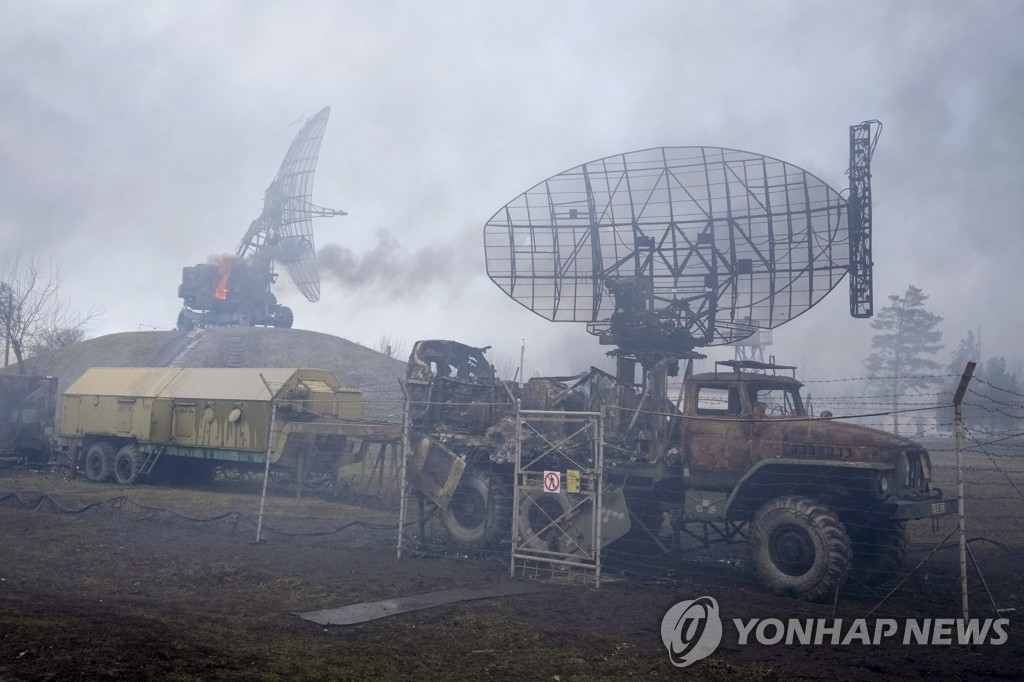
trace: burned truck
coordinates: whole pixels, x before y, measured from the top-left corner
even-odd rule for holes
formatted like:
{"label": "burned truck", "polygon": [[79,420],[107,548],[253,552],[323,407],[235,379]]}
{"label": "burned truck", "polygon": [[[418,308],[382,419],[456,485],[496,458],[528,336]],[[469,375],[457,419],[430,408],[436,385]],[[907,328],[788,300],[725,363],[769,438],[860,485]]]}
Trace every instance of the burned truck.
{"label": "burned truck", "polygon": [[3,374],[0,378],[0,456],[38,463],[46,463],[50,456],[57,396],[57,378],[37,375]]}
{"label": "burned truck", "polygon": [[270,326],[291,329],[294,314],[290,308],[279,304],[269,287],[278,278],[261,259],[243,260],[234,256],[223,256],[213,262],[184,267],[178,293],[184,304],[178,315],[177,329],[190,330],[197,327],[224,326]]}
{"label": "burned truck", "polygon": [[183,482],[212,479],[214,470],[263,472],[269,458],[271,474],[289,477],[297,484],[340,485],[340,468],[363,458],[369,447],[396,443],[401,438],[400,426],[363,420],[361,391],[343,388],[334,374],[325,370],[290,368],[90,368],[63,393],[57,440],[70,453],[74,472],[80,469],[91,482],[113,481],[128,486],[154,477]]}
{"label": "burned truck", "polygon": [[[644,536],[666,553],[679,549],[684,535],[706,543],[748,540],[751,562],[765,586],[775,593],[815,601],[829,596],[847,577],[868,584],[882,584],[900,570],[908,553],[907,521],[953,513],[957,503],[931,486],[929,452],[913,441],[880,431],[807,413],[793,367],[747,361],[718,362],[713,372],[685,376],[678,400],[671,399],[663,386],[635,385],[628,376],[614,376],[595,368],[574,377],[532,378],[523,387],[498,379],[482,350],[452,341],[424,340],[414,345],[406,376],[411,403],[410,484],[436,505],[452,539],[469,547],[510,540],[513,517],[531,541],[553,547],[562,539],[583,534],[576,494],[560,489],[553,495],[514,495],[516,447],[524,459],[542,460],[556,440],[568,437],[565,432],[524,439],[516,431],[517,409],[602,414],[604,458],[602,517],[624,520],[603,525],[600,543],[610,550],[628,537]],[[513,497],[530,508],[511,509]]]}

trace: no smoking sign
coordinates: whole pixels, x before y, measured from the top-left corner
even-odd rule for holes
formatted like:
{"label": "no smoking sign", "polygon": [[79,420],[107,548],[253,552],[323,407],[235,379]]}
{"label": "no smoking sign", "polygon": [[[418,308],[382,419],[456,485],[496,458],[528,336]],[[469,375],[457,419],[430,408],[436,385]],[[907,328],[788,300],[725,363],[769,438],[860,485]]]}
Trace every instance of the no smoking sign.
{"label": "no smoking sign", "polygon": [[543,478],[543,487],[545,492],[552,493],[559,493],[561,489],[561,473],[557,471],[545,471]]}

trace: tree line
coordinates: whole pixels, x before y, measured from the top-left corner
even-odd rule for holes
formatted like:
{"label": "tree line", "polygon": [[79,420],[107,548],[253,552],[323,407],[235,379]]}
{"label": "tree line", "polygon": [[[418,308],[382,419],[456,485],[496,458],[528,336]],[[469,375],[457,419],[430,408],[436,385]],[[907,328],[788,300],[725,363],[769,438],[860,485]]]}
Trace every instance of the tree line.
{"label": "tree line", "polygon": [[[1024,422],[1024,385],[1020,376],[1012,371],[1004,356],[995,356],[983,361],[981,343],[972,330],[968,331],[945,365],[934,357],[945,347],[938,326],[943,318],[927,310],[925,304],[928,298],[920,288],[910,285],[903,295],[891,295],[887,306],[880,309],[870,325],[877,332],[872,339],[872,351],[865,360],[868,376],[876,380],[872,385],[875,395],[884,395],[891,403],[894,432],[899,433],[902,397],[914,391],[936,388],[949,397],[950,403],[968,361],[978,362],[963,406],[963,416],[972,429],[997,436],[1021,433]],[[952,410],[944,410],[937,416],[940,422],[952,420]]]}

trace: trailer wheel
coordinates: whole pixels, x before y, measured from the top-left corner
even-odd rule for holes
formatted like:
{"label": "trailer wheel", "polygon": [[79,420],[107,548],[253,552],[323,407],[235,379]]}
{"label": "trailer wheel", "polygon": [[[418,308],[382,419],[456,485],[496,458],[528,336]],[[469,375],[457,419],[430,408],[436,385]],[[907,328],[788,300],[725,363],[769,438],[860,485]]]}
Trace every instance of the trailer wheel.
{"label": "trailer wheel", "polygon": [[496,476],[467,470],[463,475],[448,506],[443,511],[442,520],[452,538],[457,544],[478,549],[490,548],[497,543],[510,540],[511,532],[511,505],[510,486]]}
{"label": "trailer wheel", "polygon": [[114,461],[114,475],[115,479],[119,484],[126,485],[133,485],[138,481],[143,463],[142,455],[134,445],[126,445],[116,453]]}
{"label": "trailer wheel", "polygon": [[880,525],[863,526],[851,531],[853,557],[850,572],[851,578],[867,586],[879,586],[889,581],[901,571],[909,558],[909,535],[905,523],[884,521]]}
{"label": "trailer wheel", "polygon": [[111,444],[102,441],[93,444],[85,454],[85,472],[88,480],[95,482],[102,482],[110,479],[114,473],[114,466],[115,450]]}
{"label": "trailer wheel", "polygon": [[775,594],[792,596],[809,601],[817,601],[833,593],[846,576],[851,560],[851,543],[844,527],[835,513],[826,506],[812,499],[800,496],[784,496],[769,501],[760,508],[751,521],[749,532],[751,560],[762,582]]}

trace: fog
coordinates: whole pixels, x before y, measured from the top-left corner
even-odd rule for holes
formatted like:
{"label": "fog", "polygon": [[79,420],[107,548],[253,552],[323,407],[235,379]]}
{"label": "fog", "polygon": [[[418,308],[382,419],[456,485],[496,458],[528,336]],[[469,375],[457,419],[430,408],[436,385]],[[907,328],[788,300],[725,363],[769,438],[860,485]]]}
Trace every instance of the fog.
{"label": "fog", "polygon": [[[295,311],[295,325],[374,346],[383,332],[396,339],[449,338],[492,348],[492,358],[517,364],[524,344],[526,373],[566,373],[603,360],[603,349],[581,324],[547,322],[510,299],[488,280],[484,266],[482,226],[504,204],[545,178],[592,159],[655,146],[722,146],[772,156],[805,168],[838,189],[846,187],[849,125],[878,118],[885,127],[873,160],[875,309],[913,284],[929,295],[928,308],[943,317],[943,365],[967,330],[981,331],[985,358],[1000,354],[1019,364],[1023,320],[1018,271],[1022,263],[1024,72],[1024,5],[1012,1],[706,2],[657,1],[355,2],[70,2],[0,2],[0,234],[8,251],[26,243],[62,263],[63,294],[79,309],[103,308],[87,334],[173,328],[181,301],[175,296],[183,267],[232,250],[262,208],[263,196],[303,118],[331,105],[313,192],[314,203],[344,210],[348,215],[313,221],[323,279],[321,301],[309,304],[282,276],[276,294]],[[775,332],[768,352],[818,378],[862,377],[873,331],[867,321],[850,318],[845,280],[821,303]],[[731,347],[711,354],[731,358]]]}

